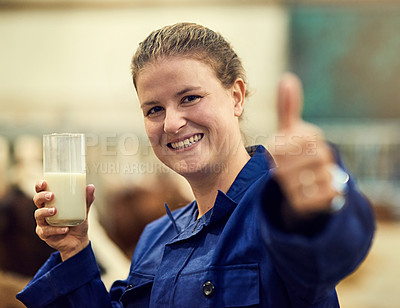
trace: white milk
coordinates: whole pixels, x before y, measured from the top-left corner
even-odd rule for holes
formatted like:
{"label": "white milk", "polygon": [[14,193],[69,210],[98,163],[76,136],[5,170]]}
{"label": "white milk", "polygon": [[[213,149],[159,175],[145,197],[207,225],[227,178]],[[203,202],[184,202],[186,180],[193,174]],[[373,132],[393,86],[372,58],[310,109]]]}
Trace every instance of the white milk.
{"label": "white milk", "polygon": [[47,190],[54,194],[54,199],[50,202],[46,203],[46,207],[55,207],[58,211],[54,216],[46,218],[46,220],[50,225],[57,226],[73,226],[81,224],[86,218],[86,173],[68,173],[50,172],[48,173],[44,173],[44,178],[47,183]]}

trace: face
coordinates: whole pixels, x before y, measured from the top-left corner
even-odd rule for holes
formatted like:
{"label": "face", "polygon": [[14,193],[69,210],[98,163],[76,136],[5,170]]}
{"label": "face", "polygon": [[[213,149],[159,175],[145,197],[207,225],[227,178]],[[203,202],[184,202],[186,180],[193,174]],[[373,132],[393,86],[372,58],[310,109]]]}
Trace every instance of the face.
{"label": "face", "polygon": [[228,89],[224,88],[209,65],[194,59],[183,57],[173,57],[159,60],[147,65],[139,74],[136,81],[137,91],[144,117],[144,122],[146,131],[156,156],[167,166],[186,177],[195,176],[207,172],[218,172],[227,167],[234,162],[237,149],[242,144],[238,118],[242,112],[245,88],[242,80],[238,79],[232,87]]}

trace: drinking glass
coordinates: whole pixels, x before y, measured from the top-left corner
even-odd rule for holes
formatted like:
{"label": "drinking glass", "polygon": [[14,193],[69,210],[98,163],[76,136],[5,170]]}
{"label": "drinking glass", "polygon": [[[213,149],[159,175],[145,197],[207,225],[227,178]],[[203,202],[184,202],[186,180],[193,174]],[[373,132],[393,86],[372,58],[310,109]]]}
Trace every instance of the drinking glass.
{"label": "drinking glass", "polygon": [[76,133],[65,133],[57,134],[51,134],[43,135],[43,165],[44,179],[47,183],[47,190],[54,194],[53,200],[45,204],[46,207],[55,207],[57,210],[55,216],[45,218],[49,224],[55,226],[75,226],[81,224],[86,218],[86,167],[85,144],[85,135]]}

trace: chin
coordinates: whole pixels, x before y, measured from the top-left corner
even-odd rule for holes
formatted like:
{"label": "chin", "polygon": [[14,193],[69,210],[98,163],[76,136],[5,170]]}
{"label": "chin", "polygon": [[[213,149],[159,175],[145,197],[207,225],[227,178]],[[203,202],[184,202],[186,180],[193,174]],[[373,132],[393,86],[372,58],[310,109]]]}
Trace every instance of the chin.
{"label": "chin", "polygon": [[200,166],[197,165],[199,164],[188,164],[184,162],[178,162],[180,163],[175,163],[169,166],[170,168],[179,174],[183,175],[182,176],[194,174],[200,172],[201,172],[201,170]]}
{"label": "chin", "polygon": [[170,167],[173,170],[179,174],[186,178],[188,178],[200,175],[202,177],[206,175],[214,174],[216,175],[227,171],[227,168],[225,168],[225,164],[201,164],[197,162],[196,163],[188,164],[184,164],[180,163]]}

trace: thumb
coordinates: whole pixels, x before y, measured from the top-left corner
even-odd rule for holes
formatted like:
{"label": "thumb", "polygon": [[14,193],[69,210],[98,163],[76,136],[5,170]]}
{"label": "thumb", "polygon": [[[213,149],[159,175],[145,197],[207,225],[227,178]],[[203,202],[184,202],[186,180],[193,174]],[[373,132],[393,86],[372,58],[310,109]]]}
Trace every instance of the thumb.
{"label": "thumb", "polygon": [[291,73],[285,73],[279,82],[278,91],[277,111],[278,113],[278,130],[289,130],[294,127],[297,123],[301,121],[301,116],[303,105],[303,93],[302,84],[299,78],[295,74]]}
{"label": "thumb", "polygon": [[86,188],[86,198],[87,208],[89,209],[95,198],[94,194],[95,188],[96,187],[92,184],[89,184]]}

